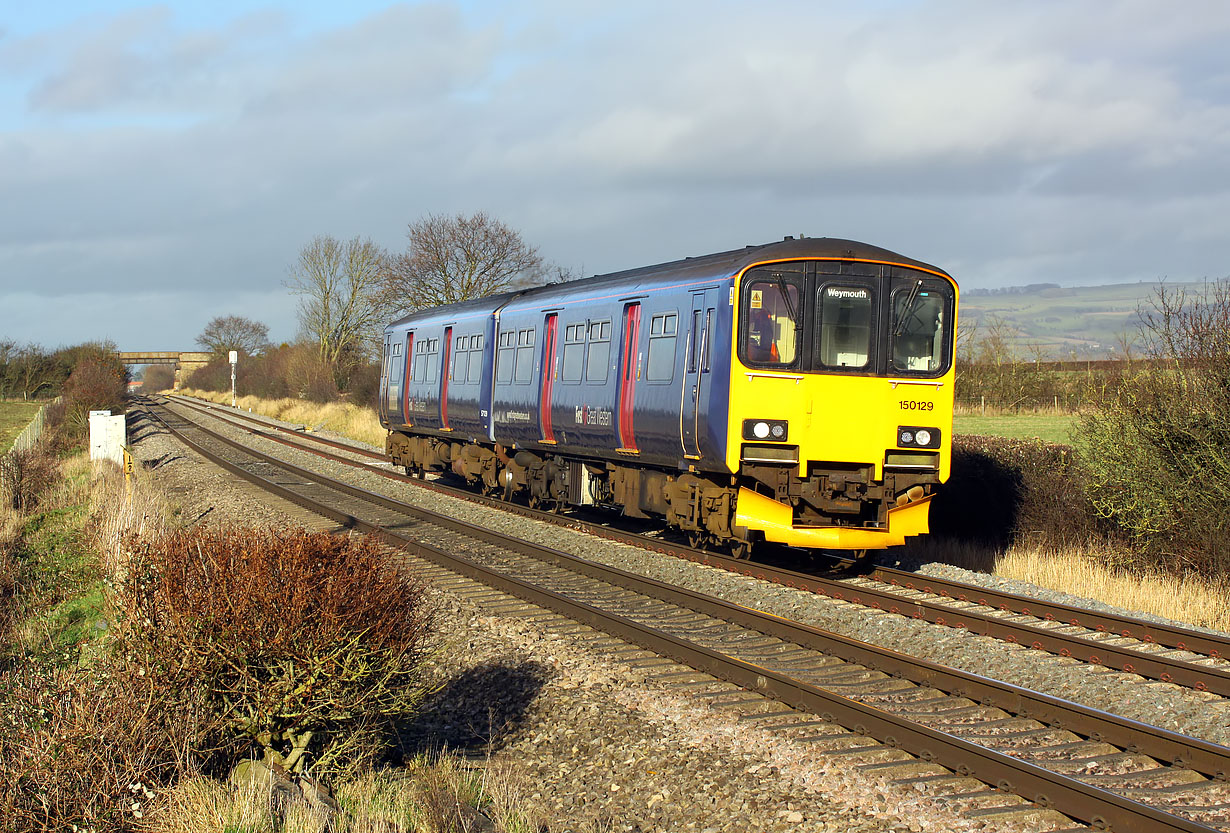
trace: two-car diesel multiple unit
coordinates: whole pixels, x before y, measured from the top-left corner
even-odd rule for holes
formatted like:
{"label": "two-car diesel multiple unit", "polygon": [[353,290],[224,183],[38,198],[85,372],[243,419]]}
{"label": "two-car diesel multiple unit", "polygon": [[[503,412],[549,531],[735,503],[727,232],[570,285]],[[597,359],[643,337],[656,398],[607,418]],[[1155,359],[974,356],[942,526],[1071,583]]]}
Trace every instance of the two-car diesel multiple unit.
{"label": "two-car diesel multiple unit", "polygon": [[590,505],[616,507],[632,517],[663,517],[698,545],[725,545],[741,556],[760,540],[814,548],[865,550],[903,544],[905,537],[925,533],[932,490],[949,475],[957,285],[945,271],[870,245],[825,237],[778,242],[413,312],[385,328],[380,403],[390,459],[411,473],[448,469],[491,494],[525,497],[534,506]]}

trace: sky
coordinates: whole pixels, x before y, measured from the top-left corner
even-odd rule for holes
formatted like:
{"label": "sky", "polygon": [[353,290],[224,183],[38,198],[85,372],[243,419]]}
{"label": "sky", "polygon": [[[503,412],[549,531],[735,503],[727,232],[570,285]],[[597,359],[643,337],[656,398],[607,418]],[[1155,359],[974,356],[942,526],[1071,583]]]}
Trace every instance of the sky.
{"label": "sky", "polygon": [[106,338],[127,350],[185,350],[214,316],[238,314],[264,322],[275,343],[295,338],[297,301],[285,284],[300,250],[317,235],[369,238],[393,252],[405,250],[407,225],[429,214],[486,212],[517,230],[552,264],[589,276],[800,235],[852,238],[943,267],[970,289],[1050,282],[1071,285],[1230,277],[1230,4],[1221,0],[1029,0],[876,0],[872,2],[675,0],[553,0],[430,2],[126,2],[115,0],[0,0],[0,337],[52,347]]}

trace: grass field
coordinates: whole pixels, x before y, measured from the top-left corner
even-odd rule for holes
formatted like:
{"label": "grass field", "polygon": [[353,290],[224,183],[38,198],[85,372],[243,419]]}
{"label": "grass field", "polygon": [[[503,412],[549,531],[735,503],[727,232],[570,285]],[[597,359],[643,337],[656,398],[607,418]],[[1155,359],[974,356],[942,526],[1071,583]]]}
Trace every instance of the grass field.
{"label": "grass field", "polygon": [[993,416],[959,415],[954,418],[954,433],[1000,436],[1015,438],[1035,438],[1054,443],[1075,444],[1071,432],[1079,418],[1076,414],[1023,414]]}
{"label": "grass field", "polygon": [[[1160,285],[1152,281],[1142,283],[1078,287],[1058,287],[994,293],[962,293],[961,316],[968,323],[999,319],[1015,330],[1017,346],[1036,345],[1051,359],[1063,359],[1073,355],[1084,357],[1109,357],[1117,352],[1122,338],[1136,336],[1140,308],[1148,309]],[[1181,289],[1196,293],[1204,292],[1205,284],[1168,282],[1168,290]]]}
{"label": "grass field", "polygon": [[0,401],[0,453],[7,452],[12,443],[34,416],[43,403],[39,402],[15,401]]}

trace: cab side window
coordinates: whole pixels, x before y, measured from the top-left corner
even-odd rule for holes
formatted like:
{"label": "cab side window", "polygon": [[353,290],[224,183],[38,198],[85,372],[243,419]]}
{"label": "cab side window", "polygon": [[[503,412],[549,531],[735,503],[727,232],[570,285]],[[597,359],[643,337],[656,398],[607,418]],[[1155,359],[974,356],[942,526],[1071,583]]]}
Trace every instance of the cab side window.
{"label": "cab side window", "polygon": [[797,324],[800,306],[798,285],[782,280],[753,280],[748,283],[744,295],[741,324],[741,346],[744,360],[751,364],[787,367],[794,364],[797,356],[798,329]]}

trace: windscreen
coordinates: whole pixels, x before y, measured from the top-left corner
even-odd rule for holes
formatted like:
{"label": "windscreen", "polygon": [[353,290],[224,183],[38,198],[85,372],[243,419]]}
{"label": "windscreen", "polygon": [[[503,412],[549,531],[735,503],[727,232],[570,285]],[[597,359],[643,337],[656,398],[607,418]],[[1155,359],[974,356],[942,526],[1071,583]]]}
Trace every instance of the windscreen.
{"label": "windscreen", "polygon": [[749,368],[789,372],[887,376],[938,377],[951,369],[956,289],[946,278],[903,266],[862,261],[818,260],[781,262],[754,267],[744,274],[738,293],[738,359]]}
{"label": "windscreen", "polygon": [[865,368],[869,363],[873,334],[871,325],[873,302],[873,292],[866,286],[826,285],[820,292],[819,338],[821,364],[829,368]]}
{"label": "windscreen", "polygon": [[945,363],[945,345],[948,338],[951,293],[943,286],[935,282],[917,279],[904,286],[899,286],[893,291],[890,347],[891,371],[896,372],[929,374],[943,370]]}

